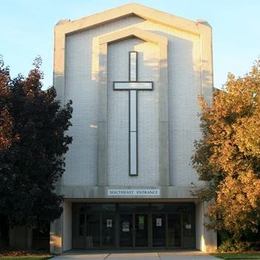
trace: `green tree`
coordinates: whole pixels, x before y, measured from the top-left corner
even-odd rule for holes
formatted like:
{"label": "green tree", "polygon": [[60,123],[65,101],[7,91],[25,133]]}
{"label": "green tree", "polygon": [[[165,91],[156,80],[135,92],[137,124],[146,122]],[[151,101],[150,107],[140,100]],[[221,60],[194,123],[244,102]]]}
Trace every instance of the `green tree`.
{"label": "green tree", "polygon": [[68,136],[66,132],[71,124],[70,121],[72,114],[71,101],[62,108],[56,98],[56,93],[53,87],[43,92],[41,83],[42,75],[40,69],[40,60],[37,59],[32,70],[26,78],[21,76],[11,79],[8,68],[7,69],[1,61],[0,72],[0,180],[0,211],[3,216],[7,218],[10,225],[37,225],[51,221],[59,217],[62,211],[61,203],[63,198],[55,193],[55,184],[64,171],[64,155],[68,150],[68,146],[72,141],[72,137]]}
{"label": "green tree", "polygon": [[206,181],[204,188],[198,190],[198,194],[201,198],[210,202],[208,214],[211,220],[210,227],[219,230],[225,230],[237,240],[241,238],[243,234],[251,234],[259,232],[260,222],[260,62],[256,62],[251,71],[243,77],[236,77],[230,73],[226,84],[226,88],[222,91],[214,91],[213,98],[211,105],[207,104],[203,98],[200,99],[202,109],[201,118],[202,138],[195,142],[195,152],[192,158],[193,164],[199,176],[200,180]]}

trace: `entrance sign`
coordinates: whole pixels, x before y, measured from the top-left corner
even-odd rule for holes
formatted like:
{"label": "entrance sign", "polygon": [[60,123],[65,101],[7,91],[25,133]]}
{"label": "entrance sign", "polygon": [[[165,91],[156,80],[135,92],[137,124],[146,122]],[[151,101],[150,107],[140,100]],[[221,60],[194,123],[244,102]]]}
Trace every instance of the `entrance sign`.
{"label": "entrance sign", "polygon": [[162,225],[162,218],[156,218],[156,227],[161,227]]}
{"label": "entrance sign", "polygon": [[109,196],[159,196],[160,194],[160,189],[108,189],[107,194]]}
{"label": "entrance sign", "polygon": [[122,223],[122,231],[125,232],[129,232],[130,230],[130,223],[126,221]]}
{"label": "entrance sign", "polygon": [[185,227],[185,229],[191,229],[191,224],[186,224]]}
{"label": "entrance sign", "polygon": [[138,111],[137,105],[138,103],[138,91],[153,90],[153,82],[149,81],[138,81],[138,53],[132,50],[129,54],[129,81],[113,81],[113,89],[122,91],[127,90],[129,93],[129,176],[138,176]]}
{"label": "entrance sign", "polygon": [[145,223],[144,216],[142,215],[138,217],[138,229],[140,230],[144,230],[144,225]]}
{"label": "entrance sign", "polygon": [[106,219],[106,224],[107,228],[112,228],[112,219]]}

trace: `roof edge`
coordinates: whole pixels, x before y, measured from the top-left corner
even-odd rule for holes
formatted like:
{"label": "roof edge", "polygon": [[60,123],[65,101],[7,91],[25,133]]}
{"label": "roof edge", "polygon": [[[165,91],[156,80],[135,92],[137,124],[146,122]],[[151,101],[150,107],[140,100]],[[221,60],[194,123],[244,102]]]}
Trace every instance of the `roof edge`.
{"label": "roof edge", "polygon": [[74,20],[64,19],[56,24],[55,28],[64,28],[68,27],[68,33],[80,30],[103,23],[107,21],[112,20],[133,14],[142,18],[160,23],[174,27],[181,30],[197,34],[199,34],[198,24],[201,26],[211,29],[211,27],[209,23],[205,21],[201,20],[194,21],[165,12],[137,3],[129,3],[120,6],[109,9],[87,16]]}

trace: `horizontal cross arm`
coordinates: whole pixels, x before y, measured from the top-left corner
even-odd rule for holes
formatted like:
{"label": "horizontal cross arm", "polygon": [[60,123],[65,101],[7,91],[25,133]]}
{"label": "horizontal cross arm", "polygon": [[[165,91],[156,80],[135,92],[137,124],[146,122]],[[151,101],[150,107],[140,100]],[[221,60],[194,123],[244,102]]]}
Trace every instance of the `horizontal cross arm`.
{"label": "horizontal cross arm", "polygon": [[139,81],[135,82],[123,81],[114,81],[113,84],[113,89],[116,90],[153,90],[153,82],[151,81]]}

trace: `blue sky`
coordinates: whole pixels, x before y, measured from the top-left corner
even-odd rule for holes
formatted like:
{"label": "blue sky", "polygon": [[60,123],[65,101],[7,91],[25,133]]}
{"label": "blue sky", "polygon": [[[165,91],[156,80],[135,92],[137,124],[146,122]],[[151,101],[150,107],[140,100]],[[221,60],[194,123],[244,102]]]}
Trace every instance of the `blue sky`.
{"label": "blue sky", "polygon": [[[67,18],[72,20],[124,4],[132,1],[116,0],[24,0],[0,0],[0,53],[3,57],[5,64],[9,65],[12,76],[16,76],[19,72],[25,76],[32,67],[32,62],[37,55],[42,56],[43,62],[42,69],[44,73],[44,88],[49,87],[52,83],[53,59],[53,27],[59,20]],[[133,1],[142,4],[179,16],[193,20],[200,19],[207,20],[213,28],[214,87],[220,87],[225,83],[228,71],[238,75],[244,75],[250,68],[255,60],[260,57],[260,0],[151,0]]]}

